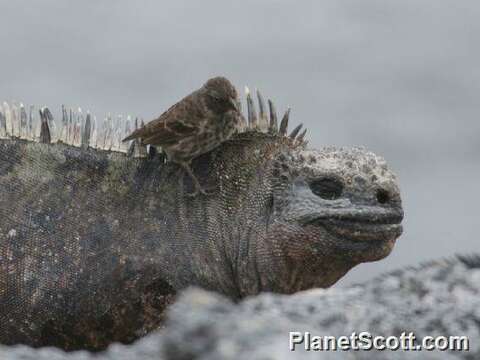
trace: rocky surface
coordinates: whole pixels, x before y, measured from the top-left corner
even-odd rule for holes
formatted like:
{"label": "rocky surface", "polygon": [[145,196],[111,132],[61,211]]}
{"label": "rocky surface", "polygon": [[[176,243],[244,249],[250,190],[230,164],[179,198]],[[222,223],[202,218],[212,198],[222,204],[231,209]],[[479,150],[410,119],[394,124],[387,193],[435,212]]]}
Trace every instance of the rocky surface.
{"label": "rocky surface", "polygon": [[[148,336],[129,346],[114,344],[104,353],[93,355],[86,352],[65,353],[57,349],[46,348],[37,350],[22,346],[10,347],[0,347],[0,359],[18,360],[143,359],[250,359],[394,359],[480,359],[480,256],[461,260],[439,261],[417,267],[394,272],[360,285],[347,288],[316,289],[289,296],[283,295],[265,294],[247,299],[238,304],[234,304],[221,296],[198,289],[190,289],[184,292],[170,310],[166,327],[160,332]],[[412,332],[419,338],[429,335],[436,336],[464,335],[470,339],[468,352],[444,352],[364,351],[348,352],[304,351],[302,344],[293,352],[289,350],[289,331],[309,332],[313,335],[349,336],[353,332],[369,331],[374,335],[399,335],[403,332]]]}

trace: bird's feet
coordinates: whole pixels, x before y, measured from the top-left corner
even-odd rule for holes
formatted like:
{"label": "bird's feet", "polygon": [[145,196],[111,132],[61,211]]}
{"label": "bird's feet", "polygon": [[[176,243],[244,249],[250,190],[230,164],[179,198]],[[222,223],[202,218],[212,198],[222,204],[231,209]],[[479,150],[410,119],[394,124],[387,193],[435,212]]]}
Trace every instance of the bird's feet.
{"label": "bird's feet", "polygon": [[210,196],[214,194],[214,193],[213,189],[209,190],[207,190],[200,186],[198,188],[195,184],[195,188],[194,191],[190,193],[186,193],[185,196],[193,198],[201,194],[205,196]]}

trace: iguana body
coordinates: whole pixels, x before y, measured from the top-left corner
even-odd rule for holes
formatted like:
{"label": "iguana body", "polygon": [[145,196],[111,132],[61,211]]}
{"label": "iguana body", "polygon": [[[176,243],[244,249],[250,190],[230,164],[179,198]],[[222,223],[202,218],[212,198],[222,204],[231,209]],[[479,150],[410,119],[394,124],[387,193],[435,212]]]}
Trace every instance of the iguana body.
{"label": "iguana body", "polygon": [[289,293],[308,288],[330,286],[358,263],[377,260],[388,255],[401,231],[402,208],[395,178],[382,159],[362,149],[351,150],[328,148],[320,151],[306,150],[294,140],[280,135],[249,132],[236,136],[213,151],[193,161],[192,167],[202,183],[217,190],[211,196],[186,197],[192,184],[178,184],[178,165],[163,162],[162,157],[136,159],[120,153],[14,139],[0,139],[0,344],[56,345],[66,349],[88,348],[101,349],[113,341],[129,342],[160,325],[163,309],[177,291],[192,284],[217,291],[236,299],[266,291]]}

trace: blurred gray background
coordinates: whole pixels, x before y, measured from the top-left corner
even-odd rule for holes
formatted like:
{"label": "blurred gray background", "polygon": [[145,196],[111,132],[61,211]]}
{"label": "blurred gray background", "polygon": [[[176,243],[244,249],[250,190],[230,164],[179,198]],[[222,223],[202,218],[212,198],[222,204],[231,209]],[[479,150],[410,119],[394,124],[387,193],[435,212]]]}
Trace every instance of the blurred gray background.
{"label": "blurred gray background", "polygon": [[262,90],[265,95],[274,99],[280,111],[291,105],[293,123],[303,122],[309,129],[310,143],[317,148],[326,145],[363,145],[386,158],[400,178],[406,215],[405,231],[392,254],[381,262],[360,265],[339,282],[343,285],[363,280],[404,265],[435,258],[480,251],[478,232],[480,195],[479,186],[480,164],[480,1],[410,0],[394,1],[384,0],[237,1],[132,1],[120,0],[84,1],[46,0],[42,1],[0,0],[0,99],[47,105],[58,111],[62,103],[91,110],[98,114],[108,112],[139,115],[149,120],[215,74],[228,76],[240,89],[245,85]]}

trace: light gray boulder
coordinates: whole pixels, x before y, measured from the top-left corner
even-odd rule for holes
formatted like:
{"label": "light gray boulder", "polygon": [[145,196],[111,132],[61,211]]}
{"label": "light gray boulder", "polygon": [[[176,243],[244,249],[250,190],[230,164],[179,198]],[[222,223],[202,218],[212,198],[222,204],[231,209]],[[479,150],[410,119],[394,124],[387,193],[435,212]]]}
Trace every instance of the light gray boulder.
{"label": "light gray boulder", "polygon": [[[116,344],[110,346],[106,352],[95,355],[84,352],[65,353],[57,349],[33,349],[26,347],[0,347],[0,359],[15,360],[146,359],[182,360],[193,359],[259,359],[341,359],[345,360],[406,359],[458,359],[475,360],[480,359],[480,255],[435,262],[390,273],[361,285],[344,288],[318,289],[290,295],[265,294],[247,299],[237,304],[217,294],[194,288],[186,290],[169,310],[167,323],[164,329],[146,337],[129,346]],[[312,336],[350,336],[352,332],[368,331],[373,335],[387,336],[413,332],[418,339],[427,336],[466,336],[469,340],[469,351],[390,351],[305,351],[303,344],[297,345],[295,351],[289,350],[289,335],[291,331],[310,332]]]}
{"label": "light gray boulder", "polygon": [[[363,284],[346,288],[317,289],[286,296],[266,294],[248,299],[236,305],[221,297],[195,289],[185,292],[180,300],[171,308],[167,330],[164,334],[163,345],[167,359],[374,359],[480,359],[480,257],[466,258],[433,262],[419,267],[396,271]],[[435,351],[431,352],[379,351],[355,351],[347,352],[305,351],[302,344],[293,352],[289,350],[289,331],[306,332],[320,336],[349,336],[354,332],[358,333],[367,331],[375,335],[389,336],[412,332],[419,339],[425,336],[467,336],[469,340],[469,352]]]}

